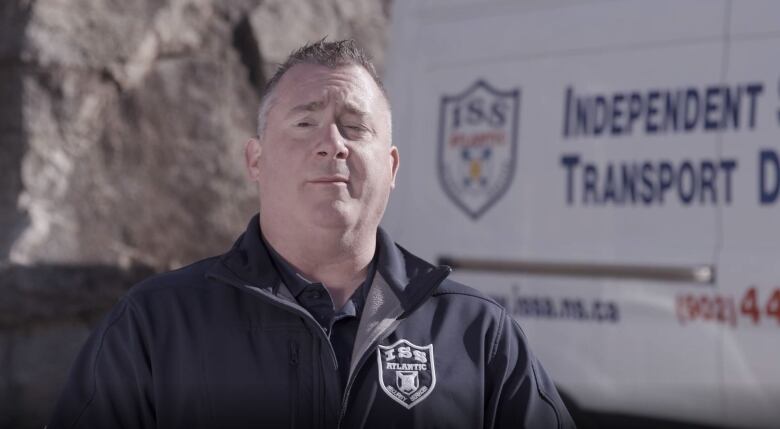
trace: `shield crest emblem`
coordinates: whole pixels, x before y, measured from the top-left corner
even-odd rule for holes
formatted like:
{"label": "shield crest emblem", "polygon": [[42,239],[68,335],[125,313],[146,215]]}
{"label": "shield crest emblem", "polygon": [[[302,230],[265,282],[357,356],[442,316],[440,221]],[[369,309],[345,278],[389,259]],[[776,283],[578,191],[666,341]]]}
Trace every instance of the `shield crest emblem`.
{"label": "shield crest emblem", "polygon": [[514,174],[516,162],[520,96],[519,88],[500,91],[481,79],[459,94],[442,96],[440,104],[438,154],[438,175],[440,183],[449,199],[475,221],[498,201],[510,187]]}
{"label": "shield crest emblem", "polygon": [[378,346],[377,352],[379,384],[384,392],[393,400],[409,409],[421,402],[430,395],[436,384],[433,349],[432,344],[422,347],[403,339],[389,346]]}
{"label": "shield crest emblem", "polygon": [[418,371],[397,371],[396,373],[397,377],[396,381],[396,385],[401,392],[408,394],[414,393],[415,391],[419,389],[419,382]]}

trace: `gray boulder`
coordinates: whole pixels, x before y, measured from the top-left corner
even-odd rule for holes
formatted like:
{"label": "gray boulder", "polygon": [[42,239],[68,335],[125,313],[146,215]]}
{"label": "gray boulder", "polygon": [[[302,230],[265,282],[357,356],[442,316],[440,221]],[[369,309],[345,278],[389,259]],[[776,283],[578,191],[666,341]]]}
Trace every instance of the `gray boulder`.
{"label": "gray boulder", "polygon": [[366,47],[381,70],[389,15],[389,0],[304,1],[300,0],[233,1],[203,0],[4,0],[0,9],[0,184],[0,427],[42,427],[77,351],[92,326],[128,287],[149,274],[177,267],[227,249],[256,209],[255,193],[243,173],[242,144],[254,134],[256,109],[263,83],[290,51],[308,41],[354,37]]}

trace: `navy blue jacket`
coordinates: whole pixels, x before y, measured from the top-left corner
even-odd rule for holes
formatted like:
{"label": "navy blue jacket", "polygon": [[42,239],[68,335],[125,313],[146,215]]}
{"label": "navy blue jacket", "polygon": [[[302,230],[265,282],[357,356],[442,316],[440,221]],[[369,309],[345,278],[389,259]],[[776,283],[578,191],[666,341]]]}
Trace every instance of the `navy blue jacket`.
{"label": "navy blue jacket", "polygon": [[497,304],[477,291],[447,279],[450,269],[429,264],[394,244],[384,231],[378,231],[378,266],[358,328],[347,387],[340,386],[337,362],[328,338],[317,322],[294,300],[274,269],[260,237],[257,216],[228,253],[147,280],[133,287],[96,329],[80,352],[48,428],[361,428],[566,428],[575,427],[551,380],[529,349],[519,325]]}

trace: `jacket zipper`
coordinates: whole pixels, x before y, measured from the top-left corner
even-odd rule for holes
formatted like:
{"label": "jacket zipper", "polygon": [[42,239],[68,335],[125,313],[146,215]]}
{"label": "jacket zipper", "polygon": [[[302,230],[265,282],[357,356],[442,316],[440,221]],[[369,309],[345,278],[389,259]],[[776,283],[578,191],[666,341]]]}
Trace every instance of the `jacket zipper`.
{"label": "jacket zipper", "polygon": [[[334,350],[325,331],[313,317],[312,315],[292,304],[268,294],[258,291],[247,291],[274,305],[296,314],[307,320],[310,326],[314,326],[323,341],[328,344],[327,348],[333,363],[336,370],[338,370],[338,361]],[[209,274],[209,276],[232,285],[241,289],[245,287],[254,287],[254,286],[237,283],[221,276],[213,274]]]}
{"label": "jacket zipper", "polygon": [[[337,428],[341,428],[342,420],[346,413],[350,392],[357,374],[358,374],[367,360],[368,357],[372,355],[378,344],[380,343],[399,327],[395,326],[394,328],[382,333],[371,345],[361,357],[353,372],[349,376],[348,380],[342,400],[341,410],[340,411],[337,424]],[[442,275],[435,280],[436,285],[440,284],[449,274],[451,270],[448,269],[442,273]],[[431,286],[431,293],[433,293],[435,286]],[[431,297],[428,294],[425,299]]]}
{"label": "jacket zipper", "polygon": [[290,427],[295,429],[296,425],[297,410],[296,406],[298,402],[299,379],[298,375],[299,351],[298,345],[294,340],[290,340],[289,344],[290,348],[290,357],[289,362],[291,374],[290,378],[292,383],[290,391],[291,392],[290,405],[291,403],[290,412]]}
{"label": "jacket zipper", "polygon": [[374,350],[378,344],[390,335],[393,331],[389,331],[382,334],[376,341],[372,343],[368,350],[360,359],[357,365],[356,365],[354,373],[350,375],[342,399],[342,403],[337,425],[337,428],[341,428],[342,420],[346,413],[349,396],[356,374],[360,371],[367,360],[368,357],[372,355]]}
{"label": "jacket zipper", "polygon": [[[321,339],[326,343],[326,347],[329,353],[336,371],[338,371],[338,361],[333,348],[325,331],[313,317],[312,315],[302,309],[297,307],[293,304],[266,293],[259,291],[248,290],[248,292],[273,305],[300,316],[311,326],[313,325]],[[224,277],[211,273],[209,276],[243,290],[247,287],[255,287],[242,282],[238,283]]]}
{"label": "jacket zipper", "polygon": [[[333,348],[325,331],[313,317],[307,312],[299,308],[292,304],[275,297],[256,290],[256,295],[276,306],[287,310],[299,315],[310,322],[309,324],[315,326],[322,340],[324,339],[336,370],[338,370],[338,362]],[[357,373],[361,370],[367,359],[373,352],[377,345],[388,336],[397,328],[397,326],[392,330],[382,333],[371,345],[361,357],[355,369],[349,376],[345,391],[342,398],[341,407],[337,422],[337,428],[340,428],[343,418],[346,413],[348,403],[349,395]],[[243,283],[237,283],[221,276],[212,273],[208,276],[240,288],[245,287]],[[450,269],[444,271],[440,277],[434,281],[437,285],[449,275]],[[436,288],[433,285],[431,292]],[[246,287],[253,287],[250,285],[246,285]]]}

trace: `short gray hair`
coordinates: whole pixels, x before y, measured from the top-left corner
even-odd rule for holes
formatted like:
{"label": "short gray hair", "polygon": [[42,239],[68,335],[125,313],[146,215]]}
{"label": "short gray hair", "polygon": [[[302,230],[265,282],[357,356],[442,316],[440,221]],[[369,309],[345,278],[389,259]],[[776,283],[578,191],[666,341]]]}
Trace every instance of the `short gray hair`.
{"label": "short gray hair", "polygon": [[289,69],[298,64],[308,64],[319,65],[331,68],[350,65],[357,65],[363,67],[372,78],[381,91],[386,101],[388,97],[384,86],[376,71],[371,59],[359,45],[351,38],[327,43],[324,38],[318,41],[307,44],[290,54],[286,60],[279,66],[274,74],[266,83],[258,113],[257,122],[257,137],[262,137],[267,121],[267,116],[272,106],[274,91],[282,77]]}

